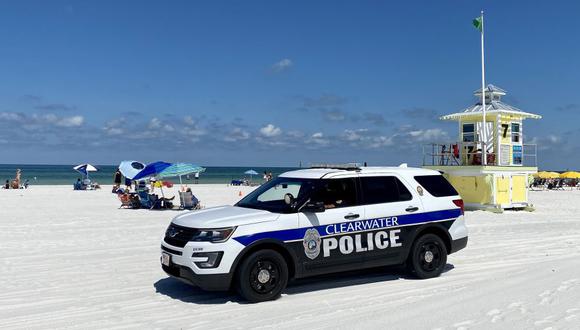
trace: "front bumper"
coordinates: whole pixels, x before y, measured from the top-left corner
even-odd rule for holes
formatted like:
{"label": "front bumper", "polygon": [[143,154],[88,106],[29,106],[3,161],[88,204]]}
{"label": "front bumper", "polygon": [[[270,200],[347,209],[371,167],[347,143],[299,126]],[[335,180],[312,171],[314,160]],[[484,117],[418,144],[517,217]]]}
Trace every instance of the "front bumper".
{"label": "front bumper", "polygon": [[204,275],[196,274],[188,267],[170,263],[170,266],[162,265],[162,269],[169,275],[189,284],[200,288],[207,291],[227,291],[230,289],[233,275],[229,273],[223,274],[208,274]]}
{"label": "front bumper", "polygon": [[[189,242],[183,247],[174,246],[170,245],[164,240],[161,245],[161,253],[170,255],[169,265],[161,264],[162,268],[167,274],[191,285],[210,291],[226,291],[230,288],[233,277],[233,265],[235,258],[243,248],[241,244],[233,240],[221,243],[197,242]],[[199,254],[218,253],[220,254],[215,267],[202,268],[201,262],[209,259],[199,256]]]}

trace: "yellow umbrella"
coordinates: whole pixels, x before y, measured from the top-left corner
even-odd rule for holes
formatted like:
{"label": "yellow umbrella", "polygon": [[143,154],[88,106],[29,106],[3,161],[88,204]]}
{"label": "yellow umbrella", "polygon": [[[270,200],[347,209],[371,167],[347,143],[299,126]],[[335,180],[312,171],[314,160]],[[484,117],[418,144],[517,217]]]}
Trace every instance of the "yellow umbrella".
{"label": "yellow umbrella", "polygon": [[559,178],[561,174],[554,172],[541,171],[541,172],[536,173],[534,176],[544,179],[553,178]]}
{"label": "yellow umbrella", "polygon": [[571,171],[567,171],[569,172],[561,173],[559,177],[561,178],[572,179],[576,179],[580,178],[580,174],[579,172]]}

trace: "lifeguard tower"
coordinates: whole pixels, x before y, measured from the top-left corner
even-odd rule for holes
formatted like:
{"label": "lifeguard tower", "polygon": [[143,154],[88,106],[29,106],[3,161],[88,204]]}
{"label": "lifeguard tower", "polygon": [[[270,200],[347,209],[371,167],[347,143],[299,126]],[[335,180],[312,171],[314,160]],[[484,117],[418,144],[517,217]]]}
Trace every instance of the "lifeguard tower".
{"label": "lifeguard tower", "polygon": [[[479,99],[477,103],[461,112],[441,116],[440,120],[458,121],[459,141],[445,144],[430,144],[423,149],[423,166],[441,171],[461,195],[468,209],[485,209],[500,212],[504,209],[515,208],[534,209],[528,202],[528,177],[537,172],[536,155],[537,150],[536,145],[524,144],[523,123],[524,119],[540,119],[542,116],[526,112],[502,102],[501,98],[506,95],[506,91],[491,84],[486,86],[485,90],[479,89],[473,94]],[[485,104],[485,110],[481,104]]]}

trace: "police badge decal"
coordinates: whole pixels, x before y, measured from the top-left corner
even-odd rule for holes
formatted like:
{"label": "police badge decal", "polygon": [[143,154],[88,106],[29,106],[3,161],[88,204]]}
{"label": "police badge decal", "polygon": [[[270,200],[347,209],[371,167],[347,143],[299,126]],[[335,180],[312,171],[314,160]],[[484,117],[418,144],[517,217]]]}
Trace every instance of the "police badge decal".
{"label": "police badge decal", "polygon": [[306,231],[303,241],[303,244],[306,256],[312,260],[316,258],[320,253],[321,240],[319,232],[315,228],[311,228]]}

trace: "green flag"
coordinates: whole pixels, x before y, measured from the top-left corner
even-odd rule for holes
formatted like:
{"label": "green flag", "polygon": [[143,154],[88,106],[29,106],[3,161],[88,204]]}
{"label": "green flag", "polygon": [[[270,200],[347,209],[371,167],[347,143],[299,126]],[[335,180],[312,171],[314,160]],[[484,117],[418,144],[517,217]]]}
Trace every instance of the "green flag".
{"label": "green flag", "polygon": [[472,22],[475,28],[482,32],[483,24],[482,20],[483,21],[481,16],[476,18],[472,20]]}

